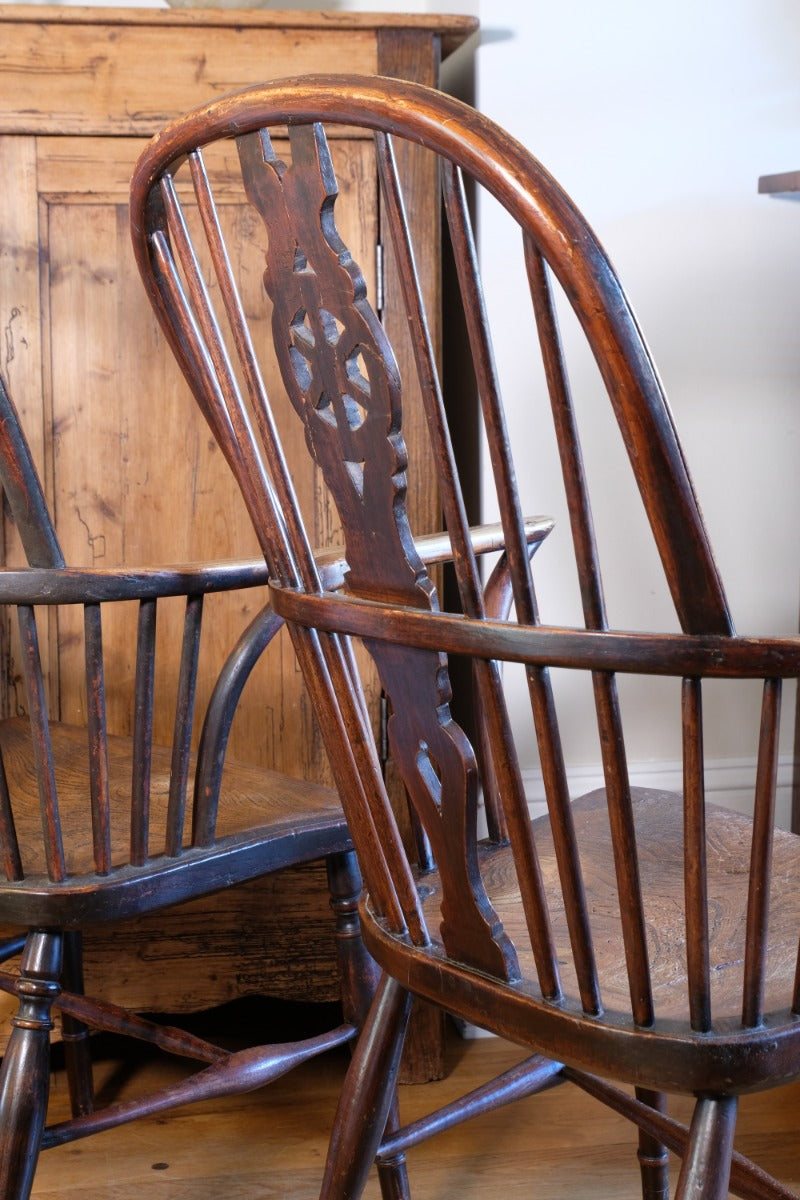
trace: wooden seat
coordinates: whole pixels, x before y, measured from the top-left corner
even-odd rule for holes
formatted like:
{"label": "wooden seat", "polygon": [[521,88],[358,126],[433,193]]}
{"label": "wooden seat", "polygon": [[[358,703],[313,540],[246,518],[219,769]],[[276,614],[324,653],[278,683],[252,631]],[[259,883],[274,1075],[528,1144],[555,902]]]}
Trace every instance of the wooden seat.
{"label": "wooden seat", "polygon": [[[252,878],[253,864],[271,871],[300,861],[295,843],[301,833],[312,859],[348,846],[349,835],[336,792],[230,758],[225,767],[225,803],[218,815],[213,852],[184,857],[181,851],[191,851],[190,829],[185,830],[178,854],[166,854],[172,750],[154,745],[151,749],[149,795],[150,804],[148,842],[154,853],[141,868],[141,887],[130,880],[124,894],[114,896],[117,919],[159,907],[143,897],[144,880],[172,874],[178,898],[206,893],[213,873],[235,874],[240,879]],[[4,912],[16,924],[24,918],[48,925],[55,917],[72,927],[101,910],[119,888],[116,876],[130,861],[130,811],[135,752],[133,738],[108,735],[109,783],[108,797],[110,870],[99,875],[90,898],[80,897],[71,889],[60,888],[57,899],[49,896],[46,851],[41,834],[37,775],[32,771],[30,724],[25,718],[12,718],[0,724],[0,749],[10,795],[15,799],[15,834],[25,872],[19,888],[20,900],[15,908],[10,885]],[[84,811],[91,786],[85,727],[59,724],[51,726],[52,755],[62,828],[76,832],[64,845],[64,867],[66,878],[96,876],[91,829],[74,819]],[[27,895],[34,883],[43,890],[41,899]],[[72,916],[71,907],[81,910],[81,916]],[[193,760],[189,776],[197,770]]]}
{"label": "wooden seat", "polygon": [[[737,637],[668,405],[629,303],[604,252],[571,201],[535,159],[496,125],[456,100],[396,80],[319,76],[258,87],[211,103],[164,129],[139,160],[132,186],[132,232],[139,268],[166,335],[239,482],[269,564],[273,603],[287,623],[320,723],[366,881],[361,910],[365,940],[384,973],[342,1095],[322,1191],[328,1199],[360,1196],[374,1157],[399,1187],[404,1153],[425,1136],[491,1107],[569,1079],[637,1125],[643,1195],[651,1200],[668,1194],[667,1152],[680,1154],[679,1197],[784,1197],[789,1192],[731,1149],[738,1096],[800,1076],[799,901],[800,840],[773,828],[782,681],[800,672],[800,640]],[[422,1121],[398,1129],[391,1103],[412,994],[532,1049],[527,1064]],[[345,124],[373,136],[392,286],[404,295],[418,380],[401,379],[364,276],[336,230],[336,183],[327,146]],[[596,531],[579,427],[593,429],[608,409],[625,452],[598,469],[632,473],[622,526],[641,500],[643,537],[625,534],[627,588],[650,589],[654,563],[673,613],[651,633],[615,626],[607,610]],[[424,313],[402,197],[405,174],[441,185],[466,337],[457,393],[445,404],[437,366],[435,314]],[[705,805],[702,699],[720,688],[760,690],[750,734],[758,750],[750,817]],[[314,518],[296,503],[280,443],[300,431],[338,508],[347,570],[332,587],[312,554]],[[623,716],[632,716],[639,741],[650,731],[642,712],[666,694],[683,752],[683,794],[631,786]],[[514,248],[531,293],[531,312],[490,311],[484,298],[470,213],[476,191],[507,211],[510,240],[483,253],[494,269],[511,270]],[[470,414],[470,374],[485,442],[484,505],[500,514],[503,552],[491,571],[479,569],[479,555],[499,544],[471,526],[452,441]],[[233,266],[224,250],[224,195],[216,204],[208,168],[220,142],[239,157],[243,188],[253,208],[253,261]],[[406,509],[406,493],[424,471],[436,473],[452,561],[447,612]],[[564,552],[578,604],[552,614],[554,588],[540,590],[538,546],[550,525],[524,519],[517,483],[535,472],[543,511],[561,514],[544,553]],[[513,332],[514,350],[528,362],[539,345],[542,384],[526,366],[523,427],[515,459],[490,329],[492,315]],[[408,792],[414,836],[403,836],[386,788],[363,695],[371,669],[388,699],[391,759]],[[595,729],[603,785],[579,800],[570,796],[561,714],[581,710]],[[565,352],[583,341],[597,370],[589,397],[573,402]],[[409,461],[402,430],[418,383],[431,453]],[[548,814],[532,822],[522,772],[535,745]],[[697,1095],[694,1120],[683,1128],[666,1111],[668,1092]],[[240,302],[236,279],[263,272],[261,305]],[[552,439],[556,471],[530,462]],[[562,340],[558,319],[575,322]]]}
{"label": "wooden seat", "polygon": [[[0,722],[0,925],[27,931],[4,947],[3,958],[22,948],[20,971],[0,973],[0,986],[20,999],[0,1077],[0,1195],[28,1196],[39,1151],[190,1100],[254,1089],[314,1054],[351,1039],[374,990],[374,968],[358,935],[357,901],[361,883],[341,805],[334,791],[227,758],[227,739],[242,686],[282,621],[265,605],[232,651],[201,720],[194,718],[194,681],[202,646],[201,619],[205,595],[222,589],[266,587],[266,567],[260,562],[222,563],[133,571],[70,570],[64,565],[36,472],[12,403],[0,380],[0,479],[30,566],[0,571],[0,604],[18,620],[7,624],[26,690],[16,704],[20,714]],[[327,858],[332,904],[336,913],[344,1008],[344,1024],[315,1038],[230,1052],[173,1027],[161,1025],[82,993],[81,933],[101,923],[146,913],[299,863]],[[88,1038],[93,1029],[130,1035],[204,1064],[187,1082],[147,1096],[95,1109]],[[39,631],[52,638],[51,613],[67,614],[77,606],[85,632],[85,675],[82,682],[86,726],[66,725],[48,717],[48,655],[39,649]],[[177,599],[185,608],[183,652],[178,687],[166,700],[176,711],[173,746],[152,745],[153,707],[165,700],[156,686],[156,609]],[[45,1128],[53,1008],[60,1010],[74,1119]],[[130,662],[103,663],[102,620],[113,608],[132,615]],[[106,728],[105,696],[129,693],[134,712],[132,737],[112,736]],[[192,750],[192,728],[202,729],[198,750]]]}

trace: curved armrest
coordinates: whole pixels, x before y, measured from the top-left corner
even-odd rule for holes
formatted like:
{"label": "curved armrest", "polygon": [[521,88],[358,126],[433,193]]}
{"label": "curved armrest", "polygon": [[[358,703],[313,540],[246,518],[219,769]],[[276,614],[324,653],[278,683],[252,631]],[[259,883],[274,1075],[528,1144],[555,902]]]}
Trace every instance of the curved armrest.
{"label": "curved armrest", "polygon": [[[505,619],[508,615],[513,597],[513,588],[507,551],[503,551],[487,582],[484,591],[485,612],[488,618]],[[555,522],[550,518],[525,518],[523,525],[528,551],[528,558],[532,558],[544,539],[552,530]]]}
{"label": "curved armrest", "polygon": [[661,634],[613,631],[595,631],[547,626],[527,626],[496,620],[477,620],[447,613],[438,613],[335,594],[315,595],[269,584],[274,610],[287,621],[322,630],[416,647],[483,658],[577,669],[683,677],[790,678],[800,675],[800,637],[778,638],[755,638],[715,635]]}
{"label": "curved armrest", "polygon": [[87,603],[201,594],[264,585],[268,582],[268,571],[264,560],[251,559],[179,565],[160,568],[131,569],[124,567],[108,569],[80,568],[25,568],[0,570],[0,604],[45,605]]}
{"label": "curved armrest", "polygon": [[[506,541],[502,526],[498,521],[471,527],[469,532],[473,550],[476,556],[505,550]],[[440,562],[452,561],[453,555],[452,544],[448,532],[431,534],[415,539],[416,548],[424,562],[429,565]],[[531,555],[554,528],[554,522],[552,518],[544,516],[532,516],[523,519],[523,529],[525,538]]]}
{"label": "curved armrest", "polygon": [[[270,576],[263,558],[181,564],[137,569],[123,566],[115,568],[28,567],[0,569],[0,604],[46,605],[105,602],[200,594],[266,585]],[[432,564],[452,559],[452,548],[448,534],[432,534],[417,539],[417,548],[424,562]],[[341,549],[319,554],[317,560],[326,587],[337,587],[343,580],[347,565]],[[499,523],[477,526],[471,533],[475,553],[482,554],[503,549],[504,541]],[[551,530],[553,523],[549,518],[533,517],[525,521],[525,533],[530,546],[537,546]]]}
{"label": "curved armrest", "polygon": [[[452,561],[454,554],[451,540],[447,531],[415,537],[415,547],[423,562],[428,566]],[[497,522],[474,526],[469,530],[473,551],[477,556],[505,550],[505,538],[501,524]],[[341,549],[315,554],[315,560],[322,575],[324,588],[333,589],[342,585],[347,568],[347,562]],[[554,522],[551,517],[533,516],[523,519],[524,534],[531,556],[553,528]]]}

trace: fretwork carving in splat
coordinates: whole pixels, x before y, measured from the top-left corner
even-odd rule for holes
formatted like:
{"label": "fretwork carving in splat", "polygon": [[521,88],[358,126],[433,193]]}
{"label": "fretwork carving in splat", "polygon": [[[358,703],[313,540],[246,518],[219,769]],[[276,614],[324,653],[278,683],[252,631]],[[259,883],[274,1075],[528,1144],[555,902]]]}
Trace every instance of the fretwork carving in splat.
{"label": "fretwork carving in splat", "polygon": [[[322,126],[290,127],[291,163],[280,162],[265,131],[237,139],[248,198],[263,219],[268,235],[264,284],[273,305],[273,336],[284,387],[304,425],[307,444],[335,501],[344,530],[348,568],[346,587],[355,595],[436,610],[436,590],[414,546],[406,512],[406,449],[401,430],[402,400],[401,381],[392,350],[368,299],[364,278],[336,230],[334,216],[337,185]],[[449,712],[451,693],[446,658],[438,653],[379,643],[368,644],[391,707],[389,733],[393,756],[432,846],[443,884],[441,933],[449,954],[498,974],[515,975],[516,956],[482,888],[472,833],[477,815],[478,772],[472,746]]]}

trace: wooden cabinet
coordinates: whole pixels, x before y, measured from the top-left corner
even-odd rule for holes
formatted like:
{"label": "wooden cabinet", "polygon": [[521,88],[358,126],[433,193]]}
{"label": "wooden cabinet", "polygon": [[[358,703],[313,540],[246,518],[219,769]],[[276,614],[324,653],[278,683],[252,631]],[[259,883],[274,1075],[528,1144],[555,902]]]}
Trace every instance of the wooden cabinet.
{"label": "wooden cabinet", "polygon": [[[461,43],[476,27],[473,18],[257,11],[0,7],[0,352],[3,371],[32,441],[68,563],[81,564],[169,562],[258,554],[243,506],[156,328],[132,262],[127,223],[127,189],[131,169],[144,140],[171,116],[222,93],[269,78],[332,69],[389,74],[437,85],[440,58]],[[145,1008],[197,1008],[246,992],[274,991],[319,999],[333,991],[326,921],[300,971],[295,954],[271,953],[273,901],[262,885],[177,912],[167,931],[160,917],[157,947],[147,922],[114,933],[114,998]],[[230,752],[306,777],[325,778],[326,764],[287,644],[270,651],[245,693]],[[339,225],[372,285],[380,233],[380,208],[376,180],[367,170],[366,144],[355,137],[336,139],[334,156],[340,184]],[[436,191],[413,153],[401,166],[413,185],[411,217],[430,249],[419,265],[430,311],[439,310],[439,229]],[[73,645],[67,617],[62,614],[50,626],[51,704],[67,718],[80,715],[81,697],[70,692],[68,667]],[[209,616],[216,632],[217,662],[207,662],[201,686],[206,692],[220,661],[254,611],[254,597],[226,597]],[[412,372],[388,262],[383,315],[408,380]],[[326,904],[318,879],[299,873],[297,939],[308,935],[307,913]],[[5,651],[0,702],[8,712],[22,702],[13,655]],[[422,525],[436,524],[436,499],[424,474],[411,501]],[[322,545],[335,536],[332,515],[320,501],[317,534]],[[127,732],[128,707],[111,696],[110,711],[117,731]],[[314,491],[315,481],[303,453],[298,455],[297,485]],[[236,963],[215,929],[239,928]],[[89,941],[86,988],[92,989],[97,949]],[[248,215],[240,212],[241,239],[246,242]],[[164,693],[173,685],[168,673],[160,682]]]}

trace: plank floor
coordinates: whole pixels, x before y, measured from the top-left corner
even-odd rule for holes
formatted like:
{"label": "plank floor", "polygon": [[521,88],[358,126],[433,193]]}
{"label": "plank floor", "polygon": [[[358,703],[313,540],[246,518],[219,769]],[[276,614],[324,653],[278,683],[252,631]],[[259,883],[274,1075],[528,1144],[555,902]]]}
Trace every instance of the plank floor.
{"label": "plank floor", "polygon": [[[346,1054],[337,1052],[305,1066],[263,1091],[243,1097],[199,1104],[43,1153],[34,1190],[36,1200],[140,1200],[145,1195],[161,1200],[313,1200],[317,1195],[336,1098],[347,1062]],[[438,1137],[408,1156],[414,1200],[481,1200],[489,1196],[512,1200],[625,1200],[639,1198],[634,1132],[627,1124],[567,1084]],[[792,1187],[800,1188],[800,1085],[743,1101],[737,1146]],[[454,1032],[447,1045],[447,1078],[438,1083],[402,1088],[401,1105],[408,1119],[457,1096],[523,1057],[521,1050],[496,1039],[461,1040]],[[186,1070],[178,1061],[141,1062],[110,1057],[100,1063],[97,1074],[102,1094],[129,1093],[156,1079],[167,1083]],[[52,1117],[67,1115],[64,1075],[58,1070],[53,1075]],[[364,1200],[378,1200],[380,1193],[373,1173]],[[685,1114],[686,1104],[671,1107],[675,1115]]]}

